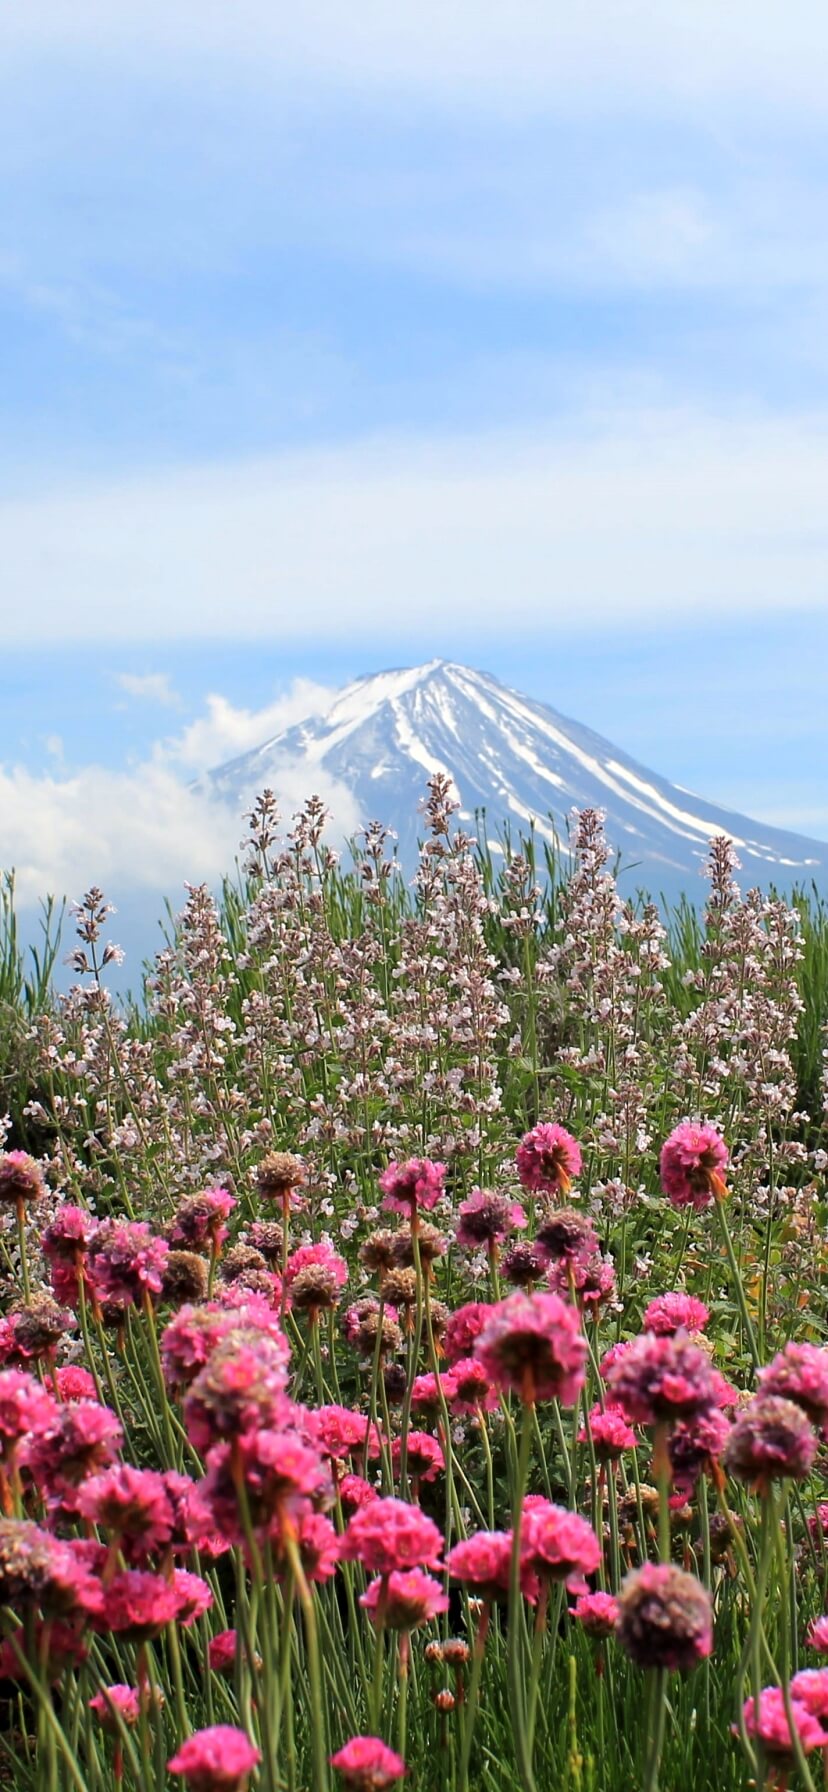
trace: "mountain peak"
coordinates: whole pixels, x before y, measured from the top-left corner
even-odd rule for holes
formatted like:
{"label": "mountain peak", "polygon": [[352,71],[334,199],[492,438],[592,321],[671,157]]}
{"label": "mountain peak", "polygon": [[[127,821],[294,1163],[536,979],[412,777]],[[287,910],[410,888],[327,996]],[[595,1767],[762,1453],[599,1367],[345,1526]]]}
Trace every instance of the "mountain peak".
{"label": "mountain peak", "polygon": [[339,691],[325,714],[311,716],[209,776],[213,789],[235,802],[268,785],[278,794],[280,762],[307,767],[307,794],[319,786],[321,772],[348,788],[365,823],[378,819],[396,830],[401,862],[410,871],[416,859],[419,804],[427,777],[439,772],[450,777],[467,828],[483,810],[490,849],[501,853],[503,826],[524,831],[531,823],[548,842],[566,841],[570,811],[594,806],[606,811],[608,841],[628,867],[626,889],[641,886],[656,893],[701,895],[698,879],[712,835],[725,833],[733,840],[750,884],[787,884],[814,880],[828,889],[828,846],[730,813],[668,782],[583,725],[501,683],[492,674],[437,658],[414,667],[394,668],[359,678]]}

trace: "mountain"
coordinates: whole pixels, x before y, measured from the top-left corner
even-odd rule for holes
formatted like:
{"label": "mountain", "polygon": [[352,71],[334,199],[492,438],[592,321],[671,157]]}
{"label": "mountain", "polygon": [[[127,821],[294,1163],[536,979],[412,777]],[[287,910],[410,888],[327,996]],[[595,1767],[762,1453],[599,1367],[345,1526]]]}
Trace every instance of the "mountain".
{"label": "mountain", "polygon": [[682,889],[699,898],[699,874],[711,835],[725,833],[733,840],[743,867],[742,884],[784,887],[812,881],[828,891],[828,845],[789,833],[714,806],[637,763],[605,739],[552,709],[507,687],[491,675],[437,659],[424,665],[360,678],[341,691],[325,715],[310,717],[209,774],[207,784],[217,794],[235,803],[268,786],[279,796],[280,765],[305,768],[307,794],[318,789],[320,771],[342,782],[350,791],[365,822],[378,819],[396,830],[403,868],[412,871],[423,820],[417,810],[429,774],[448,772],[456,788],[462,823],[472,832],[475,811],[485,810],[486,832],[494,851],[501,850],[502,827],[509,824],[513,838],[533,820],[541,838],[567,842],[567,820],[573,808],[598,807],[605,812],[608,839],[622,862],[621,887],[629,892],[639,887],[674,898]]}

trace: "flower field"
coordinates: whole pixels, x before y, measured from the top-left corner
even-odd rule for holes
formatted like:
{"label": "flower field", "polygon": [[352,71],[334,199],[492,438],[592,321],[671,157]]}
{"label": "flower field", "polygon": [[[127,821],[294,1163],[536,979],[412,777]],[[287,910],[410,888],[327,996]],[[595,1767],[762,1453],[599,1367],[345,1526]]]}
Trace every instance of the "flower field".
{"label": "flower field", "polygon": [[531,839],[497,860],[455,830],[446,780],[430,782],[417,882],[406,891],[381,828],[369,829],[347,876],[323,843],[324,812],[312,801],[284,839],[267,792],[251,813],[243,872],[221,902],[195,887],[136,1004],[122,1007],[107,994],[109,906],[92,890],[77,911],[72,992],[51,994],[48,953],[27,982],[8,915],[0,966],[0,1313],[0,1782],[36,1792],[237,1792],[506,1791],[711,1792],[828,1785],[828,1075],[828,922],[819,904],[740,894],[730,843],[712,843],[704,918],[620,901],[598,814],[582,813],[567,875],[550,859],[537,880]]}

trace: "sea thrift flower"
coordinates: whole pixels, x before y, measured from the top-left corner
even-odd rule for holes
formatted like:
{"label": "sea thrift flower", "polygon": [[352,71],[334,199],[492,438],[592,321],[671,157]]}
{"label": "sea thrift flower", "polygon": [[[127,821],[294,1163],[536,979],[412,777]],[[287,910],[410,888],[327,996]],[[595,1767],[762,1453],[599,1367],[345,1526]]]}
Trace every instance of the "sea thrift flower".
{"label": "sea thrift flower", "polygon": [[615,1271],[611,1261],[597,1253],[590,1256],[579,1256],[554,1262],[547,1273],[547,1287],[566,1296],[568,1292],[583,1306],[596,1310],[601,1303],[611,1298],[615,1290]]}
{"label": "sea thrift flower", "polygon": [[668,1453],[676,1493],[686,1497],[691,1493],[701,1473],[709,1470],[712,1463],[719,1460],[727,1444],[731,1429],[730,1423],[718,1408],[696,1415],[688,1421],[680,1423],[672,1430],[668,1444]]}
{"label": "sea thrift flower", "polygon": [[[635,1447],[637,1440],[622,1409],[609,1406],[603,1409],[598,1404],[589,1411],[589,1429],[596,1457],[600,1461],[617,1460],[624,1451]],[[579,1433],[578,1442],[587,1442],[587,1428],[582,1428]]]}
{"label": "sea thrift flower", "polygon": [[578,1514],[538,1497],[525,1505],[521,1548],[527,1566],[542,1579],[562,1581],[573,1591],[583,1591],[586,1576],[596,1572],[601,1562],[601,1547],[590,1524]]}
{"label": "sea thrift flower", "polygon": [[[454,1369],[443,1371],[439,1378],[431,1371],[425,1372],[415,1378],[411,1389],[411,1411],[419,1418],[427,1422],[436,1423],[442,1412],[440,1393],[448,1405],[452,1401],[456,1388]],[[480,1366],[476,1365],[481,1376],[485,1380]]]}
{"label": "sea thrift flower", "polygon": [[162,1290],[164,1269],[169,1250],[168,1242],[153,1235],[146,1222],[109,1219],[101,1222],[90,1241],[88,1253],[89,1272],[96,1294],[101,1301],[111,1301],[124,1306],[141,1305],[145,1296],[158,1296]]}
{"label": "sea thrift flower", "polygon": [[335,1278],[335,1284],[338,1289],[344,1288],[348,1280],[348,1266],[344,1259],[334,1251],[331,1245],[323,1241],[299,1247],[289,1256],[285,1271],[285,1280],[287,1287],[291,1288],[299,1275],[308,1268],[319,1266],[329,1270]]}
{"label": "sea thrift flower", "polygon": [[817,1652],[828,1654],[828,1614],[813,1619],[806,1634],[806,1643]]}
{"label": "sea thrift flower", "polygon": [[0,1453],[8,1458],[23,1438],[29,1435],[50,1430],[57,1421],[58,1411],[55,1401],[34,1376],[25,1371],[14,1369],[0,1371]]}
{"label": "sea thrift flower", "polygon": [[542,1278],[546,1265],[544,1257],[533,1241],[518,1241],[510,1246],[503,1256],[501,1263],[501,1272],[504,1279],[511,1284],[520,1288],[528,1288]]}
{"label": "sea thrift flower", "polygon": [[797,1480],[805,1478],[810,1471],[817,1451],[817,1437],[803,1409],[792,1401],[776,1396],[760,1394],[743,1409],[732,1428],[724,1454],[724,1466],[731,1475],[750,1484],[760,1493],[766,1494],[773,1480],[787,1478]]}
{"label": "sea thrift flower", "polygon": [[32,1610],[38,1608],[45,1619],[67,1617],[77,1613],[87,1615],[97,1612],[101,1605],[101,1592],[97,1579],[87,1566],[82,1553],[71,1543],[63,1542],[30,1521],[0,1518],[0,1603],[18,1610]]}
{"label": "sea thrift flower", "polygon": [[703,1301],[680,1291],[657,1296],[648,1304],[643,1317],[643,1330],[662,1336],[672,1335],[680,1329],[690,1334],[703,1331],[709,1320],[709,1310]]}
{"label": "sea thrift flower", "polygon": [[190,1792],[244,1792],[251,1772],[261,1759],[261,1755],[243,1731],[234,1726],[219,1724],[196,1732],[185,1740],[174,1756],[167,1763],[168,1771],[183,1778]]}
{"label": "sea thrift flower", "polygon": [[361,1507],[350,1520],[342,1541],[343,1559],[360,1561],[369,1573],[382,1575],[416,1566],[439,1568],[443,1540],[437,1526],[417,1507],[397,1498],[380,1498]]}
{"label": "sea thrift flower", "polygon": [[356,1737],[329,1758],[330,1763],[342,1777],[347,1787],[356,1792],[382,1792],[404,1777],[407,1771],[404,1760],[381,1740],[373,1737]]}
{"label": "sea thrift flower", "polygon": [[[506,1598],[509,1590],[512,1542],[512,1533],[508,1531],[480,1531],[470,1538],[459,1541],[449,1552],[446,1563],[452,1578],[464,1584],[478,1596],[491,1603]],[[535,1600],[538,1590],[538,1580],[522,1552],[520,1568],[521,1591],[529,1600]]]}
{"label": "sea thrift flower", "polygon": [[185,1198],[180,1204],[167,1229],[167,1240],[171,1246],[196,1251],[218,1251],[227,1236],[226,1220],[237,1204],[235,1198],[225,1188],[209,1188]]}
{"label": "sea thrift flower", "polygon": [[514,1391],[527,1401],[557,1397],[563,1404],[572,1404],[583,1385],[587,1347],[577,1311],[553,1293],[526,1294],[517,1292],[495,1306],[474,1347],[474,1352],[492,1383],[504,1390]]}
{"label": "sea thrift flower", "polygon": [[284,1229],[277,1221],[255,1221],[249,1231],[250,1242],[265,1258],[268,1264],[278,1266],[282,1261],[284,1241]]}
{"label": "sea thrift flower", "polygon": [[45,1386],[50,1393],[57,1396],[60,1402],[97,1401],[97,1391],[94,1376],[80,1365],[69,1364],[58,1367],[45,1381]]}
{"label": "sea thrift flower", "polygon": [[208,1583],[199,1575],[184,1569],[176,1568],[173,1572],[172,1583],[179,1600],[176,1622],[187,1628],[213,1606],[213,1593]]}
{"label": "sea thrift flower", "polygon": [[812,1715],[823,1720],[828,1719],[828,1669],[805,1669],[795,1673],[790,1682],[790,1690],[792,1698],[803,1705]]}
{"label": "sea thrift flower", "polygon": [[390,1305],[385,1305],[380,1318],[380,1304],[374,1297],[367,1297],[350,1306],[343,1315],[342,1328],[345,1337],[355,1348],[361,1358],[373,1359],[378,1335],[381,1331],[380,1353],[381,1357],[399,1350],[402,1344],[402,1334],[398,1321],[397,1309]]}
{"label": "sea thrift flower", "polygon": [[473,1250],[485,1246],[491,1249],[515,1231],[525,1229],[527,1222],[525,1212],[521,1205],[507,1196],[495,1194],[476,1188],[460,1206],[456,1236],[458,1244]]}
{"label": "sea thrift flower", "polygon": [[285,1514],[295,1514],[303,1500],[326,1494],[330,1487],[329,1474],[316,1452],[295,1431],[254,1429],[237,1438],[233,1445],[219,1444],[209,1451],[207,1472],[198,1492],[211,1516],[216,1529],[233,1542],[240,1542],[245,1534],[239,1499],[239,1481],[243,1481],[252,1525],[258,1530]]}
{"label": "sea thrift flower", "polygon": [[516,1162],[519,1179],[525,1190],[535,1193],[567,1194],[582,1168],[581,1150],[573,1137],[564,1127],[554,1123],[541,1122],[525,1134],[516,1152]]}
{"label": "sea thrift flower", "polygon": [[118,1719],[129,1728],[137,1724],[140,1712],[138,1690],[130,1686],[122,1683],[115,1683],[89,1699],[89,1706],[105,1730],[115,1735],[119,1734]]}
{"label": "sea thrift flower", "polygon": [[709,1594],[697,1579],[671,1564],[646,1563],[625,1578],[619,1594],[619,1614],[616,1633],[619,1643],[635,1663],[644,1668],[659,1667],[684,1672],[692,1668],[712,1651],[712,1609]]}
{"label": "sea thrift flower", "polygon": [[471,1302],[461,1306],[452,1313],[447,1323],[444,1338],[444,1347],[446,1359],[449,1365],[462,1358],[472,1356],[475,1342],[494,1311],[492,1303]]}
{"label": "sea thrift flower", "polygon": [[51,1265],[58,1264],[68,1268],[75,1268],[85,1253],[97,1228],[97,1222],[87,1210],[69,1203],[63,1203],[58,1209],[49,1225],[44,1229],[41,1239],[41,1248],[46,1259]]}
{"label": "sea thrift flower", "polygon": [[193,1383],[185,1401],[184,1419],[188,1434],[195,1448],[204,1452],[220,1439],[235,1437],[262,1428],[279,1428],[285,1413],[285,1353],[273,1340],[263,1336],[254,1344],[235,1340],[231,1335],[212,1355]]}
{"label": "sea thrift flower", "polygon": [[313,1436],[325,1454],[334,1459],[341,1459],[355,1451],[362,1451],[368,1442],[368,1457],[376,1457],[380,1450],[380,1437],[376,1426],[372,1424],[368,1417],[344,1406],[332,1404],[313,1409],[309,1416]]}
{"label": "sea thrift flower", "polygon": [[[301,1512],[296,1533],[296,1538],[304,1572],[307,1580],[322,1583],[332,1578],[341,1559],[340,1538],[325,1514],[311,1510]],[[283,1560],[277,1547],[277,1565]],[[276,1540],[277,1546],[283,1541],[277,1534]]]}
{"label": "sea thrift flower", "polygon": [[[758,1713],[755,1708],[754,1699],[750,1697],[743,1706],[745,1729],[748,1736],[759,1740],[766,1755],[779,1767],[792,1767],[795,1762],[795,1752],[782,1691],[774,1686],[763,1690],[760,1695]],[[806,1754],[826,1744],[828,1739],[819,1722],[799,1701],[791,1699],[791,1710],[800,1747]],[[738,1734],[738,1727],[733,1725],[734,1734]]]}
{"label": "sea thrift flower", "polygon": [[21,1461],[37,1484],[50,1494],[65,1494],[111,1461],[122,1440],[121,1426],[115,1414],[95,1401],[78,1400],[60,1407],[53,1423],[47,1431],[37,1433],[25,1441],[21,1453]]}
{"label": "sea thrift flower", "polygon": [[384,1198],[382,1202],[383,1209],[398,1212],[411,1219],[417,1211],[433,1209],[444,1192],[446,1165],[424,1157],[424,1159],[411,1159],[402,1163],[392,1161],[380,1177],[379,1186]]}
{"label": "sea thrift flower", "polygon": [[594,1593],[587,1593],[577,1598],[574,1607],[569,1608],[569,1613],[581,1626],[585,1633],[599,1640],[606,1638],[614,1633],[619,1614],[619,1606],[616,1598],[604,1592],[599,1591]]}
{"label": "sea thrift flower", "polygon": [[170,1248],[164,1267],[161,1296],[162,1303],[177,1307],[194,1302],[198,1303],[206,1297],[209,1277],[209,1266],[207,1260],[196,1251]]}
{"label": "sea thrift flower", "polygon": [[585,1214],[573,1208],[549,1209],[538,1228],[535,1240],[535,1247],[541,1255],[546,1265],[562,1260],[566,1261],[581,1256],[591,1256],[599,1251],[599,1241],[590,1218]]}
{"label": "sea thrift flower", "polygon": [[727,1146],[714,1126],[686,1121],[676,1127],[662,1146],[660,1157],[660,1173],[662,1188],[675,1207],[691,1206],[698,1211],[709,1205],[714,1198],[721,1199],[727,1194],[724,1175],[729,1159]]}
{"label": "sea thrift flower", "polygon": [[305,1184],[306,1178],[305,1167],[301,1159],[289,1152],[276,1151],[268,1154],[258,1165],[255,1176],[258,1193],[264,1199],[280,1200],[286,1209],[300,1204],[301,1197],[297,1197],[295,1191]]}
{"label": "sea thrift flower", "polygon": [[35,1294],[27,1304],[12,1312],[4,1323],[6,1330],[6,1348],[9,1357],[16,1357],[25,1363],[49,1357],[55,1350],[61,1339],[74,1325],[74,1314],[58,1306],[49,1294]]}
{"label": "sea thrift flower", "polygon": [[0,1153],[0,1204],[21,1206],[39,1199],[46,1191],[42,1170],[36,1160],[21,1149]]}
{"label": "sea thrift flower", "polygon": [[234,1627],[215,1634],[208,1643],[208,1663],[213,1671],[230,1674],[234,1671],[238,1648],[238,1633]]}
{"label": "sea thrift flower", "polygon": [[780,1396],[800,1406],[817,1429],[824,1432],[828,1423],[828,1349],[805,1343],[791,1342],[767,1365],[758,1371],[759,1397]]}
{"label": "sea thrift flower", "polygon": [[[443,1449],[437,1440],[428,1433],[416,1431],[409,1431],[407,1443],[408,1450],[407,1463],[408,1472],[416,1481],[433,1482],[445,1466]],[[402,1439],[396,1438],[392,1448],[392,1461],[395,1469],[399,1470],[402,1459]]]}
{"label": "sea thrift flower", "polygon": [[112,1540],[124,1548],[130,1559],[136,1561],[163,1547],[170,1540],[173,1524],[173,1511],[163,1477],[157,1471],[137,1469],[126,1464],[119,1464],[89,1479],[78,1492],[76,1505],[81,1515],[109,1532]]}
{"label": "sea thrift flower", "polygon": [[405,1572],[396,1571],[372,1581],[358,1602],[366,1609],[373,1623],[389,1630],[410,1630],[429,1621],[449,1609],[449,1601],[440,1583],[419,1567]]}
{"label": "sea thrift flower", "polygon": [[167,1624],[177,1619],[182,1608],[187,1602],[175,1586],[159,1575],[137,1569],[129,1569],[115,1575],[105,1590],[103,1609],[95,1627],[102,1631],[110,1631],[132,1642],[139,1643],[157,1637]]}
{"label": "sea thrift flower", "polygon": [[715,1405],[714,1386],[709,1358],[681,1332],[670,1337],[645,1333],[633,1340],[629,1349],[615,1359],[607,1369],[605,1377],[613,1396],[634,1423],[651,1424],[688,1418]]}
{"label": "sea thrift flower", "polygon": [[482,1364],[472,1357],[459,1360],[454,1365],[448,1376],[442,1379],[447,1401],[453,1413],[474,1415],[484,1411],[494,1410],[498,1404],[498,1395],[488,1378]]}

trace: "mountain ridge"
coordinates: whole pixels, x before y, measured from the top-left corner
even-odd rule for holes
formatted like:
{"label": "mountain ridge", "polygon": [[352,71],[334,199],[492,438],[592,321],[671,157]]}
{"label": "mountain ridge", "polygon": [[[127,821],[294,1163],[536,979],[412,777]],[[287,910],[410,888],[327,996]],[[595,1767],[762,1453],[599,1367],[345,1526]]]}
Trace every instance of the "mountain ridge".
{"label": "mountain ridge", "polygon": [[267,785],[279,796],[279,762],[307,767],[309,795],[315,769],[335,778],[352,793],[364,824],[378,819],[397,832],[400,863],[412,870],[416,858],[418,803],[427,777],[441,771],[453,781],[463,826],[484,810],[488,842],[495,854],[503,849],[498,830],[510,822],[523,830],[533,823],[541,839],[564,841],[572,809],[599,808],[606,813],[609,844],[630,863],[624,875],[656,893],[672,896],[685,889],[692,894],[713,834],[726,833],[733,841],[749,883],[781,888],[811,881],[828,891],[828,844],[751,819],[698,796],[644,766],[595,731],[504,684],[493,675],[439,658],[414,667],[394,668],[354,680],[340,691],[324,714],[310,716],[210,772],[205,783],[216,795],[236,801]]}

